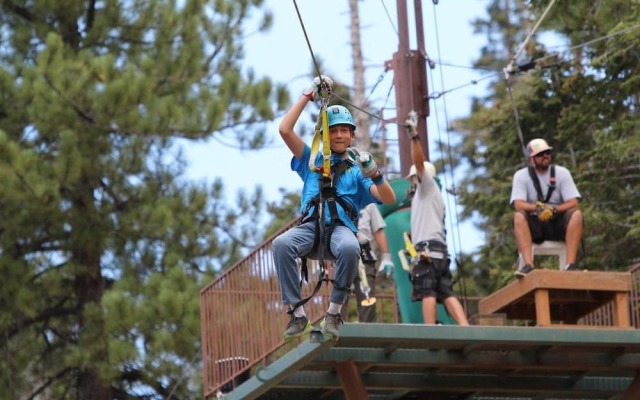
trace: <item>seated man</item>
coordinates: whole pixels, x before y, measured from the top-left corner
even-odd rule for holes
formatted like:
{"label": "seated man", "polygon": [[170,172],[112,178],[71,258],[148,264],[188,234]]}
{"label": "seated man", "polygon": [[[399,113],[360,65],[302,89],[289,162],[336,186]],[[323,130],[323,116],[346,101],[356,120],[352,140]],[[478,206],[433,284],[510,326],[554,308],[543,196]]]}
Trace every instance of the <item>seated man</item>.
{"label": "seated man", "polygon": [[517,270],[516,277],[521,278],[533,269],[532,242],[539,244],[545,240],[564,241],[566,245],[566,256],[567,264],[563,270],[570,271],[579,269],[576,260],[583,229],[583,217],[579,207],[580,194],[569,171],[565,168],[551,164],[552,149],[544,139],[536,138],[527,144],[528,166],[517,171],[514,175],[510,202],[515,211],[513,221],[515,237],[518,249],[524,263]]}

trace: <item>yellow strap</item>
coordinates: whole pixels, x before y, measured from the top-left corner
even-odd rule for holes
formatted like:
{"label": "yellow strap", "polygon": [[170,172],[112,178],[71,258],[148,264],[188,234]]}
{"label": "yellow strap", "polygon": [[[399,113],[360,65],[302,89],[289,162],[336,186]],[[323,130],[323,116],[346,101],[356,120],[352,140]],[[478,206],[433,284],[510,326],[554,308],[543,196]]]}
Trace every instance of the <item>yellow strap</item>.
{"label": "yellow strap", "polygon": [[315,163],[316,158],[320,144],[320,137],[321,137],[319,129],[316,126],[315,134],[312,143],[310,160],[309,161],[309,167],[312,172],[317,172],[318,169],[316,168]]}
{"label": "yellow strap", "polygon": [[[317,172],[318,168],[315,166],[315,162],[320,145],[321,140],[322,138],[323,162],[323,176],[328,178],[331,174],[330,166],[331,168],[330,160],[331,152],[330,147],[329,134],[322,135],[322,132],[328,132],[328,115],[326,107],[321,110],[319,115],[315,130],[315,134],[312,143],[310,160],[309,161],[309,167],[312,172]],[[322,124],[322,129],[319,128]]]}
{"label": "yellow strap", "polygon": [[323,157],[324,161],[323,166],[323,177],[330,177],[331,173],[331,169],[330,158],[331,154],[330,143],[330,137],[328,125],[328,113],[326,107],[321,110],[322,121],[323,143]]}
{"label": "yellow strap", "polygon": [[403,237],[404,237],[405,247],[409,254],[411,258],[415,257],[417,256],[417,252],[411,241],[409,237],[409,233],[408,232],[404,232]]}

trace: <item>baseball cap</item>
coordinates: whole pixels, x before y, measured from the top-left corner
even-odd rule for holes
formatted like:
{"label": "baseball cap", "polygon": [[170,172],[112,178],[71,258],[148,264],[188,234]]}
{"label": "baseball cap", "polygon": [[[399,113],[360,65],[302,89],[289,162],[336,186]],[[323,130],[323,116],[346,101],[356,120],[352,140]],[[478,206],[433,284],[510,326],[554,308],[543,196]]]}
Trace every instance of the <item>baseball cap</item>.
{"label": "baseball cap", "polygon": [[[428,172],[431,176],[435,178],[436,174],[436,170],[434,165],[428,161],[424,161],[424,167]],[[409,173],[404,179],[408,179],[413,176],[416,175],[417,171],[415,165],[411,165]]]}
{"label": "baseball cap", "polygon": [[532,139],[528,144],[526,148],[527,153],[529,157],[533,157],[542,152],[547,150],[551,150],[554,148],[550,146],[545,140],[540,138]]}

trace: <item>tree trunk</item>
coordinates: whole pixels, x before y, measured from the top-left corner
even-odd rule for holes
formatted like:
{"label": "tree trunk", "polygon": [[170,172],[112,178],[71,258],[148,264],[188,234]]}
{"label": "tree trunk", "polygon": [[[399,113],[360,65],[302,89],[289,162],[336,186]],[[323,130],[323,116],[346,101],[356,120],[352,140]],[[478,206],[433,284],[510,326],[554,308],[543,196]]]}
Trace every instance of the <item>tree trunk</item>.
{"label": "tree trunk", "polygon": [[[93,195],[93,187],[90,178],[85,177],[82,181],[85,183],[79,188],[74,202],[77,212],[73,235],[72,249],[73,257],[78,266],[75,281],[75,292],[77,300],[78,340],[81,347],[88,350],[90,360],[95,361],[79,367],[77,378],[77,398],[93,400],[111,400],[110,385],[100,376],[99,371],[95,366],[97,361],[104,362],[108,357],[107,343],[104,331],[104,320],[100,311],[104,288],[100,259],[103,251],[102,235],[96,235],[95,230],[100,231],[102,226]],[[90,310],[94,308],[99,311]]]}
{"label": "tree trunk", "polygon": [[[354,95],[353,99],[356,106],[367,111],[368,107],[366,103],[364,74],[365,70],[363,60],[360,36],[360,25],[358,7],[358,0],[349,0],[351,21],[351,33],[352,55],[354,74]],[[371,143],[369,132],[369,117],[365,112],[355,109],[353,110],[355,122],[357,129],[355,146],[362,150],[369,151]]]}

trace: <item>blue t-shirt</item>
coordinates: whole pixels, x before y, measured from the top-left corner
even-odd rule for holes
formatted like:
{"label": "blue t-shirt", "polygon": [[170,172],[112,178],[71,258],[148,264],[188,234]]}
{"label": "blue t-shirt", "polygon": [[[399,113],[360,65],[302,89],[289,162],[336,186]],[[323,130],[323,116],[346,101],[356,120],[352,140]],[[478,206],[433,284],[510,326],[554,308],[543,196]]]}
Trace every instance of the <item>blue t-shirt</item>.
{"label": "blue t-shirt", "polygon": [[[357,215],[361,209],[371,203],[381,204],[378,200],[370,194],[370,189],[373,184],[372,179],[364,177],[356,164],[352,160],[331,154],[331,166],[338,162],[348,162],[352,165],[344,171],[339,178],[338,182],[334,182],[334,187],[336,188],[337,196],[352,206],[354,211]],[[310,146],[306,145],[301,159],[293,158],[291,162],[291,169],[299,174],[304,184],[302,191],[300,213],[304,212],[308,204],[315,196],[319,194],[319,184],[320,172],[312,172],[309,167],[309,161],[311,154]],[[356,225],[349,217],[340,204],[336,201],[338,216],[342,222],[355,233],[359,232]],[[331,224],[331,215],[325,201],[325,224]],[[321,167],[323,163],[322,153],[318,153],[316,157],[315,164],[317,167]],[[313,213],[315,207],[311,207],[308,213]]]}

